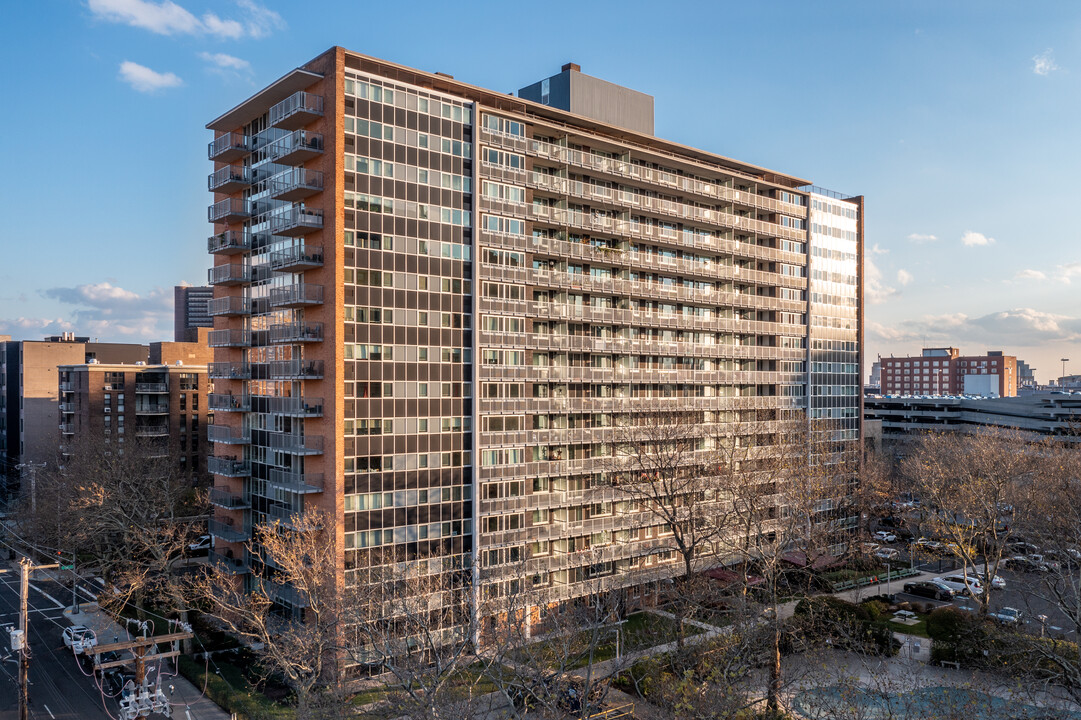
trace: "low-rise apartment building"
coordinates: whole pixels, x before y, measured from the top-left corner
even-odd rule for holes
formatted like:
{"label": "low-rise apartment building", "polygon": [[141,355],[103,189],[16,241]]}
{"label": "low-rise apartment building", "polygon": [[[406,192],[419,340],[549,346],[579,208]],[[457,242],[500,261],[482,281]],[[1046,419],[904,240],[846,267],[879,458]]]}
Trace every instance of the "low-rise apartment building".
{"label": "low-rise apartment building", "polygon": [[1016,396],[1018,385],[1017,357],[1005,355],[1000,351],[991,351],[981,356],[961,356],[957,347],[940,348],[925,348],[920,356],[881,358],[881,393],[885,395],[958,395],[963,394],[1006,397]]}

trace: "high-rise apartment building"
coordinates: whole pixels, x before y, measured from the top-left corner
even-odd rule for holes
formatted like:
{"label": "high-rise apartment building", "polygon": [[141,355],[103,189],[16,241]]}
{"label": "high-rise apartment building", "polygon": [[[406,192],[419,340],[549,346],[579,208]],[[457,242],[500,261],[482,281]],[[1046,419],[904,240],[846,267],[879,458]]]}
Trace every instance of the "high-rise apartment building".
{"label": "high-rise apartment building", "polygon": [[[653,136],[652,98],[580,74],[576,65],[524,91],[528,101],[334,47],[212,120],[210,238],[215,393],[211,397],[217,506],[210,532],[239,559],[255,525],[315,508],[328,514],[345,581],[366,582],[369,570],[406,560],[440,558],[429,570],[465,567],[476,557],[485,598],[537,588],[553,600],[580,595],[587,584],[634,587],[678,573],[675,558],[662,552],[666,534],[601,480],[615,417],[680,404],[710,422],[828,418],[839,440],[860,448],[863,199],[819,191],[802,180]],[[286,606],[304,603],[258,556],[236,563],[248,584],[261,577]]]}
{"label": "high-rise apartment building", "polygon": [[209,313],[209,304],[213,297],[213,288],[209,286],[174,286],[174,342],[198,342],[198,328],[213,329],[213,318]]}
{"label": "high-rise apartment building", "polygon": [[1001,351],[988,351],[984,356],[961,356],[958,348],[947,347],[943,348],[924,348],[920,356],[881,358],[881,393],[887,395],[956,395],[965,394],[1006,397],[1016,396],[1019,377],[1016,357],[1004,355]]}
{"label": "high-rise apartment building", "polygon": [[62,449],[70,451],[84,441],[96,446],[124,450],[125,443],[140,443],[154,454],[174,457],[182,468],[194,474],[206,473],[207,442],[205,438],[207,423],[209,386],[206,369],[211,355],[204,343],[151,343],[149,364],[109,364],[97,362],[58,366],[59,422]]}

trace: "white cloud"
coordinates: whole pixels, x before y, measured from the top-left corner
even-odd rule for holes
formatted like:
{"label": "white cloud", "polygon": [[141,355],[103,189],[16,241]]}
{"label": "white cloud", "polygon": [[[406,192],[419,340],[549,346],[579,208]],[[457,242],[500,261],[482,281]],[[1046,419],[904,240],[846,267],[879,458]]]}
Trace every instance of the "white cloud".
{"label": "white cloud", "polygon": [[888,254],[891,250],[882,248],[877,243],[872,246],[870,253],[874,255],[881,255]]}
{"label": "white cloud", "polygon": [[237,0],[237,5],[245,14],[240,19],[222,18],[214,13],[206,13],[200,18],[171,0],[88,0],[88,7],[94,16],[104,21],[124,24],[162,35],[188,34],[195,35],[209,35],[221,38],[235,39],[247,36],[255,38],[265,37],[276,29],[284,28],[285,24],[279,14],[250,0]]}
{"label": "white cloud", "polygon": [[216,53],[202,52],[198,54],[200,58],[221,70],[226,70],[250,72],[252,67],[249,62],[237,57],[222,53]]}
{"label": "white cloud", "polygon": [[1059,265],[1056,274],[1056,279],[1061,282],[1069,285],[1074,277],[1081,277],[1081,263],[1077,262],[1064,265]]}
{"label": "white cloud", "polygon": [[1049,48],[1043,52],[1033,57],[1033,72],[1038,75],[1042,76],[1046,76],[1060,68],[1055,62],[1052,57],[1052,49]]}
{"label": "white cloud", "polygon": [[896,289],[885,284],[882,273],[869,256],[865,260],[865,296],[868,302],[873,305],[881,304],[897,294]]}
{"label": "white cloud", "polygon": [[917,319],[903,320],[889,328],[873,322],[868,324],[868,330],[878,338],[894,342],[917,341],[930,345],[972,343],[985,344],[990,347],[1001,346],[1035,347],[1057,342],[1081,342],[1081,318],[1039,311],[1030,307],[995,312],[979,317],[972,317],[962,313],[923,316]]}
{"label": "white cloud", "polygon": [[971,231],[966,231],[963,235],[961,239],[962,244],[968,247],[989,245],[994,243],[995,239],[986,236],[980,233]]}
{"label": "white cloud", "polygon": [[911,242],[919,244],[932,242],[936,242],[938,240],[937,236],[930,234],[913,233],[907,236],[907,239]]}
{"label": "white cloud", "polygon": [[897,280],[900,285],[906,286],[912,282],[914,278],[912,274],[907,271],[903,269],[899,269],[897,273]]}
{"label": "white cloud", "polygon": [[1047,276],[1044,272],[1033,269],[1024,269],[1015,274],[1014,278],[1020,280],[1045,280]]}
{"label": "white cloud", "polygon": [[136,90],[142,92],[153,92],[161,89],[179,86],[183,84],[181,78],[172,72],[160,73],[142,65],[129,61],[123,61],[120,66],[120,79],[128,83]]}
{"label": "white cloud", "polygon": [[73,329],[80,333],[101,337],[137,336],[143,339],[163,339],[167,337],[172,319],[173,295],[171,291],[157,288],[145,293],[138,293],[107,282],[49,289],[42,292],[43,296],[74,307],[68,329]]}

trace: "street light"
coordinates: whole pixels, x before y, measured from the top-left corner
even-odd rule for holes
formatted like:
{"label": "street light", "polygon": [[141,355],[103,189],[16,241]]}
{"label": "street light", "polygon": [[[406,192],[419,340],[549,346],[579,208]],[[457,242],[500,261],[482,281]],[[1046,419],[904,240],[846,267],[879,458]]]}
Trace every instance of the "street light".
{"label": "street light", "polygon": [[1066,384],[1064,379],[1066,375],[1066,364],[1069,360],[1069,358],[1061,358],[1060,360],[1062,363],[1062,379],[1060,379],[1060,384],[1064,386]]}

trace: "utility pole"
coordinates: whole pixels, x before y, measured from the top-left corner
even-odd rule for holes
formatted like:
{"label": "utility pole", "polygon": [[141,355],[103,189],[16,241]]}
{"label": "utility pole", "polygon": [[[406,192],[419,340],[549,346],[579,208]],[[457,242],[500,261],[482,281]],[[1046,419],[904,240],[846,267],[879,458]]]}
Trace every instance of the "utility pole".
{"label": "utility pole", "polygon": [[29,574],[32,566],[29,558],[23,558],[20,563],[20,622],[19,626],[22,644],[19,655],[18,681],[19,685],[19,720],[28,720],[28,707],[29,701],[28,692],[29,654],[28,629],[28,596]]}
{"label": "utility pole", "polygon": [[33,570],[54,568],[58,565],[35,565],[29,558],[23,557],[20,562],[20,611],[19,630],[12,634],[12,651],[19,651],[19,669],[18,673],[19,695],[19,720],[28,720],[29,706],[29,662],[30,656],[29,637],[28,595],[30,574]]}
{"label": "utility pole", "polygon": [[[178,656],[180,652],[177,643],[193,637],[189,626],[183,626],[183,631],[147,637],[145,624],[143,628],[144,635],[128,641],[99,645],[94,648],[96,671],[128,664],[132,659],[125,659],[101,663],[100,658],[102,653],[127,651],[131,652],[134,659],[136,671],[134,692],[129,696],[120,698],[120,720],[145,720],[150,713],[158,713],[169,717],[171,713],[171,705],[160,688],[156,687],[152,693],[146,685],[146,664],[155,660]],[[158,643],[171,643],[173,650],[164,652],[157,652]]]}

